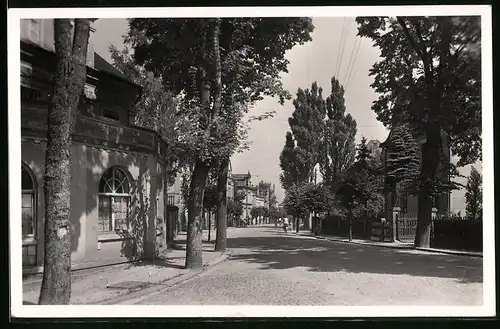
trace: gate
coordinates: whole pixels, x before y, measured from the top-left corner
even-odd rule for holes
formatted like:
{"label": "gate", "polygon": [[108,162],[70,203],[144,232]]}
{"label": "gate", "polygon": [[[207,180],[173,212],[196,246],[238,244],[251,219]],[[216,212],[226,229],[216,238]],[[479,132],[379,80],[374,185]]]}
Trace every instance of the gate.
{"label": "gate", "polygon": [[397,223],[397,240],[408,243],[413,243],[415,239],[417,226],[417,222],[418,218],[417,213],[404,213],[399,216]]}

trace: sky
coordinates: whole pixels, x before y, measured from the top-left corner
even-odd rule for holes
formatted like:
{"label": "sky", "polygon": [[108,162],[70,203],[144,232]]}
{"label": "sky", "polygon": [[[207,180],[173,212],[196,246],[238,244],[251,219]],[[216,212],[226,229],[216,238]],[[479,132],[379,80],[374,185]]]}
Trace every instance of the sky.
{"label": "sky", "polygon": [[[294,96],[298,88],[310,88],[312,83],[316,81],[324,90],[324,96],[329,94],[331,77],[336,76],[344,86],[348,83],[345,96],[346,111],[356,120],[358,128],[356,139],[358,144],[362,137],[384,141],[389,131],[376,119],[376,115],[371,109],[372,102],[377,99],[377,95],[370,86],[374,79],[369,74],[370,69],[380,58],[378,49],[372,46],[372,40],[356,37],[357,29],[354,17],[313,18],[315,29],[312,35],[312,41],[289,50],[286,56],[289,61],[288,73],[282,75],[283,86]],[[288,120],[293,111],[292,101],[286,102],[284,106],[280,106],[277,99],[268,98],[256,104],[248,115],[257,115],[272,110],[276,111],[275,117],[265,120],[251,123],[248,139],[251,143],[250,150],[234,155],[231,160],[233,173],[245,173],[250,171],[254,185],[262,180],[275,184],[277,200],[281,201],[284,196],[279,180],[280,171],[279,156],[284,144],[286,133],[289,129]],[[127,32],[127,23],[125,19],[99,19],[94,24],[96,31],[93,37],[94,48],[102,57],[111,62],[108,45],[113,44],[119,49],[123,47],[122,35]],[[463,190],[452,193],[452,210],[464,212],[465,206]],[[341,32],[345,23],[347,27],[345,46],[341,47]],[[463,175],[469,175],[470,165],[460,170]],[[481,173],[481,165],[477,162],[476,166]],[[357,38],[360,48],[354,47]]]}

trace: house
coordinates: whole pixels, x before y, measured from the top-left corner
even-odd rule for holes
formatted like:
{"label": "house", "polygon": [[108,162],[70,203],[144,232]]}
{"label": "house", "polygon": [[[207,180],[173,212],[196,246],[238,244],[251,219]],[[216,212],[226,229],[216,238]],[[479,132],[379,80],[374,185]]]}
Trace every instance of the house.
{"label": "house", "polygon": [[[72,232],[71,249],[72,268],[77,269],[111,264],[143,258],[152,258],[166,247],[173,224],[166,221],[174,217],[169,213],[169,206],[177,207],[175,197],[171,201],[170,196],[177,186],[167,189],[165,157],[166,145],[162,138],[154,131],[135,126],[135,105],[142,88],[129,80],[94,51],[92,27],[88,50],[85,95],[80,102],[71,149],[71,206],[70,219]],[[44,191],[43,187],[47,128],[47,114],[52,88],[52,74],[55,69],[53,19],[23,19],[21,23],[21,122],[22,246],[22,263],[24,273],[42,272],[44,259]]]}
{"label": "house", "polygon": [[250,219],[250,214],[253,203],[253,199],[254,191],[252,190],[251,179],[251,175],[249,171],[247,174],[231,174],[234,181],[235,195],[238,193],[244,195],[243,202],[242,201],[243,207],[243,212],[242,217],[246,220]]}
{"label": "house", "polygon": [[[397,184],[395,192],[384,188],[385,209],[383,213],[387,213],[387,218],[392,218],[392,211],[393,207],[399,207],[401,210],[401,216],[408,217],[417,218],[418,212],[418,196],[412,194],[410,190],[403,189]],[[403,120],[397,115],[393,115],[392,127],[386,140],[378,145],[382,150],[380,153],[380,158],[383,166],[391,156],[391,155],[387,148],[392,141],[395,129],[397,127],[401,124],[403,124]],[[450,193],[444,193],[434,198],[434,206],[437,210],[437,215],[446,215],[449,213],[450,205]],[[419,156],[421,160],[421,154],[422,146],[425,141],[425,134],[414,135],[416,143],[420,146],[420,152]],[[450,150],[446,145],[447,156],[445,161],[450,161]],[[384,185],[382,179],[380,186]],[[375,143],[371,145],[374,147]]]}

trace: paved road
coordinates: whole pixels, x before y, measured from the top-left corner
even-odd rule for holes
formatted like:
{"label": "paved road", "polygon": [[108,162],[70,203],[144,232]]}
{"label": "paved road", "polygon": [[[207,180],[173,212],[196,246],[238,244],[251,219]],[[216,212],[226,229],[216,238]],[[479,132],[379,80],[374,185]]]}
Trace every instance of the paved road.
{"label": "paved road", "polygon": [[250,305],[353,305],[360,306],[383,305],[440,305],[482,305],[482,258],[422,253],[415,251],[365,246],[314,239],[283,232],[273,227],[248,227],[228,230],[228,245],[232,252],[231,258],[196,277],[181,284],[148,296],[137,303],[143,304]]}

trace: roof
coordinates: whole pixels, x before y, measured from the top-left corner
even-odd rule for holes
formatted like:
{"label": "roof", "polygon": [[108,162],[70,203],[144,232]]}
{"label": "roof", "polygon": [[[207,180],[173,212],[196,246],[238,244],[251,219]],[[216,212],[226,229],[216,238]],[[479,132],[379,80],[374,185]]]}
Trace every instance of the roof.
{"label": "roof", "polygon": [[247,173],[248,174],[232,174],[232,177],[235,179],[246,179],[251,177],[251,175]]}
{"label": "roof", "polygon": [[116,68],[96,52],[94,52],[94,68],[98,70],[103,71],[111,75],[126,81],[135,85],[138,85],[122,73]]}

